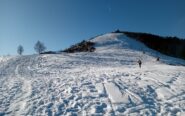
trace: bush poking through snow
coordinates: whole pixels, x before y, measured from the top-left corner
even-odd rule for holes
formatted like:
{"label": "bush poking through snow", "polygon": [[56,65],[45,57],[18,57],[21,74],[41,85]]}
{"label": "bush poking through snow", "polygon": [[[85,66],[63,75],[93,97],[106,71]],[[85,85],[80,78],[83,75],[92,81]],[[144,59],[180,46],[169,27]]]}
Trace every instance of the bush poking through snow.
{"label": "bush poking through snow", "polygon": [[42,54],[57,54],[57,52],[53,51],[47,51],[45,52],[40,53]]}
{"label": "bush poking through snow", "polygon": [[64,52],[70,53],[81,52],[94,52],[95,51],[95,47],[93,47],[95,43],[88,41],[83,40],[83,41],[77,44],[73,45],[69,48],[64,50]]}

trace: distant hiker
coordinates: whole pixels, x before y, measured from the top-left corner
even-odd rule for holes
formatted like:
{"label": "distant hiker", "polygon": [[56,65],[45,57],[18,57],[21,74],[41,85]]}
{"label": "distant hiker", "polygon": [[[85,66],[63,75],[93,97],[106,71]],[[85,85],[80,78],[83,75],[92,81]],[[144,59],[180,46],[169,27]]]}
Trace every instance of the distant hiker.
{"label": "distant hiker", "polygon": [[142,64],[141,60],[138,60],[139,67],[141,68],[141,64]]}
{"label": "distant hiker", "polygon": [[157,57],[156,61],[159,61],[160,59],[161,58]]}

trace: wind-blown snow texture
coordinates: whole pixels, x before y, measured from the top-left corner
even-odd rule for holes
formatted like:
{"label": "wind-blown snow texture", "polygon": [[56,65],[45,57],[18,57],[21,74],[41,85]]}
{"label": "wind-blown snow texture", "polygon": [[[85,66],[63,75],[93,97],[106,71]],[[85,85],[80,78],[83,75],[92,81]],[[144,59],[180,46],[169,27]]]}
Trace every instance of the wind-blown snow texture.
{"label": "wind-blown snow texture", "polygon": [[[51,116],[68,115],[94,115],[129,115],[184,115],[185,109],[185,72],[184,61],[170,57],[164,56],[159,54],[161,58],[159,63],[156,60],[156,52],[146,47],[141,43],[129,38],[122,34],[109,33],[89,40],[96,43],[96,51],[93,53],[78,53],[70,54],[64,53],[56,55],[35,55],[11,57],[0,57],[0,115],[9,115],[13,116],[28,115],[47,115]],[[137,63],[137,59],[141,59],[143,63],[141,70]],[[144,50],[146,54],[142,54]]]}

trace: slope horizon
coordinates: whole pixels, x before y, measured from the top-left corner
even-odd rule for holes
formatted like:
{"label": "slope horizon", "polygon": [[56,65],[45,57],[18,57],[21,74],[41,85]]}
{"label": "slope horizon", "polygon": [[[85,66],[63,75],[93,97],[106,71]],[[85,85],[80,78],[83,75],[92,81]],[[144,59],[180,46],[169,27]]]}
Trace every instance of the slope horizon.
{"label": "slope horizon", "polygon": [[[124,31],[117,28],[118,29],[113,30],[115,31],[106,32],[99,34],[98,34],[94,36],[94,35],[85,39],[80,39],[80,41],[78,41],[74,42],[69,45],[68,44],[65,48],[61,48],[57,50],[52,49],[54,48],[49,48],[48,50],[46,43],[45,45],[45,41],[40,41],[42,42],[43,42],[46,47],[46,48],[45,52],[50,51],[57,52],[62,51],[70,47],[71,46],[76,44],[79,43],[79,42],[84,40],[87,41],[96,37],[109,33],[113,33],[119,30],[121,33],[129,32],[130,33],[137,33],[144,34],[148,34],[161,37],[162,38],[168,37],[172,37],[172,38],[174,37],[181,40],[185,40],[185,38],[181,38],[177,36],[173,35],[175,36],[166,36],[153,33],[147,32],[133,31],[126,31],[126,30]],[[15,53],[13,54],[6,53],[8,54],[2,54],[0,53],[1,55],[0,56],[14,56],[18,55],[17,53],[17,49],[16,47],[15,49]],[[31,55],[38,54],[34,51],[33,53],[27,53],[25,49],[24,50],[23,55]],[[19,47],[17,46],[22,45],[24,49],[24,45],[23,44],[19,44],[19,45],[16,46]],[[34,48],[34,44],[32,48],[33,50]],[[41,40],[37,40],[39,41]]]}

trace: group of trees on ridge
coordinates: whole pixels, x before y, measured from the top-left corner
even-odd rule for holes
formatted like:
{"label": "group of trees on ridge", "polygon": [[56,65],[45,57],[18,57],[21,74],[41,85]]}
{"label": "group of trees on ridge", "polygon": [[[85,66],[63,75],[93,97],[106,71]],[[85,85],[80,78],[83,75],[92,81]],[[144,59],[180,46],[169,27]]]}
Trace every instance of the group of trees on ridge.
{"label": "group of trees on ridge", "polygon": [[173,57],[176,57],[180,58],[185,59],[185,39],[181,39],[177,37],[164,37],[160,36],[147,33],[133,32],[129,32],[121,31],[118,30],[114,32],[117,33],[123,33],[127,36],[132,38],[145,44],[146,46],[159,52]]}

